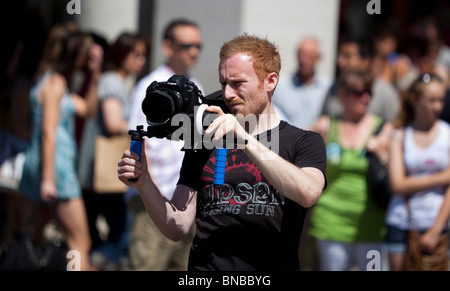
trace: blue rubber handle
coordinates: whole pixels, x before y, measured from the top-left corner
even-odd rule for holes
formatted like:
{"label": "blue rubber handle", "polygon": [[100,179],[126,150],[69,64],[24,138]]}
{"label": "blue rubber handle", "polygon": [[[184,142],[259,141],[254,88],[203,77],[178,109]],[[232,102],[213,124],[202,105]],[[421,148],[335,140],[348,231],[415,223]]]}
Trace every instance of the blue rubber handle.
{"label": "blue rubber handle", "polygon": [[139,157],[138,161],[139,160],[140,162],[141,146],[142,142],[139,140],[140,141],[135,140],[131,140],[130,149],[132,151],[138,155]]}
{"label": "blue rubber handle", "polygon": [[[132,138],[130,145],[130,150],[135,153],[139,156],[138,161],[140,161],[141,147],[142,141],[140,140],[135,140]],[[136,182],[137,180],[137,178],[133,178],[128,180],[131,182]]]}
{"label": "blue rubber handle", "polygon": [[217,148],[216,151],[216,157],[214,173],[214,185],[217,186],[223,186],[224,182],[225,172],[226,167],[227,149],[225,148]]}

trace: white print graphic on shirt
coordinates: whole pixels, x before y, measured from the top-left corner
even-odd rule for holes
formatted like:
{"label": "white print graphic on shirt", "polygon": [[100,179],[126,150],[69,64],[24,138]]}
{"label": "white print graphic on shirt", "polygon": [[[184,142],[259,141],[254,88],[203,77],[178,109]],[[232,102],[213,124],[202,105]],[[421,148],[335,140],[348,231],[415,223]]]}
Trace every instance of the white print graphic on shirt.
{"label": "white print graphic on shirt", "polygon": [[280,199],[278,191],[264,182],[260,182],[252,186],[247,183],[241,183],[235,188],[225,183],[222,188],[217,188],[212,185],[207,185],[203,191],[200,203],[200,207],[204,216],[231,214],[239,214],[244,210],[247,215],[269,216],[273,217],[275,214],[275,207],[284,203]]}

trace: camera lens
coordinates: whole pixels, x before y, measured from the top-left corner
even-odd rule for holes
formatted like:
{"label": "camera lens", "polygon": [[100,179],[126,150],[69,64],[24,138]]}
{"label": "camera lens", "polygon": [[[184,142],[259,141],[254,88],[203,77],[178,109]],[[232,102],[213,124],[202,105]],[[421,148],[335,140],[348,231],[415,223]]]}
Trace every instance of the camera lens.
{"label": "camera lens", "polygon": [[148,93],[142,104],[142,109],[147,118],[148,123],[151,125],[156,125],[163,124],[170,120],[176,113],[176,106],[173,99],[170,95],[163,91],[156,92],[148,92]]}

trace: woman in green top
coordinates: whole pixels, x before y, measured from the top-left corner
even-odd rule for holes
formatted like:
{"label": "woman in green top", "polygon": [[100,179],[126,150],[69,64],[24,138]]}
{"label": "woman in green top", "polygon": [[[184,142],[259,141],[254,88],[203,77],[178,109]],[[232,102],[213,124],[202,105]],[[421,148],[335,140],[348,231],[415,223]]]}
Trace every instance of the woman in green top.
{"label": "woman in green top", "polygon": [[[367,258],[368,252],[374,250],[381,252],[382,243],[385,230],[384,221],[385,210],[369,198],[366,181],[368,166],[365,151],[373,151],[386,162],[388,158],[388,146],[393,126],[389,123],[384,124],[380,117],[368,113],[367,109],[371,99],[371,92],[372,78],[367,74],[355,71],[342,74],[338,83],[338,95],[344,106],[344,113],[339,117],[323,116],[317,121],[312,130],[321,133],[327,146],[327,174],[328,186],[316,204],[311,210],[309,234],[314,238],[318,253],[319,265],[320,270],[349,270],[356,266],[360,270],[365,270],[372,257]],[[380,133],[375,137],[374,133],[382,125]]]}

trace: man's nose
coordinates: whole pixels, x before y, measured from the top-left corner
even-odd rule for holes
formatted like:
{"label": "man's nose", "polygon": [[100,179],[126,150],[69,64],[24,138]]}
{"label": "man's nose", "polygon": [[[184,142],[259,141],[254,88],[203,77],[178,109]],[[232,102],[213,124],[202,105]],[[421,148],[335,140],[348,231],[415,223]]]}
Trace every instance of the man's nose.
{"label": "man's nose", "polygon": [[234,98],[235,94],[235,90],[228,84],[223,87],[223,97],[225,101],[230,101]]}

